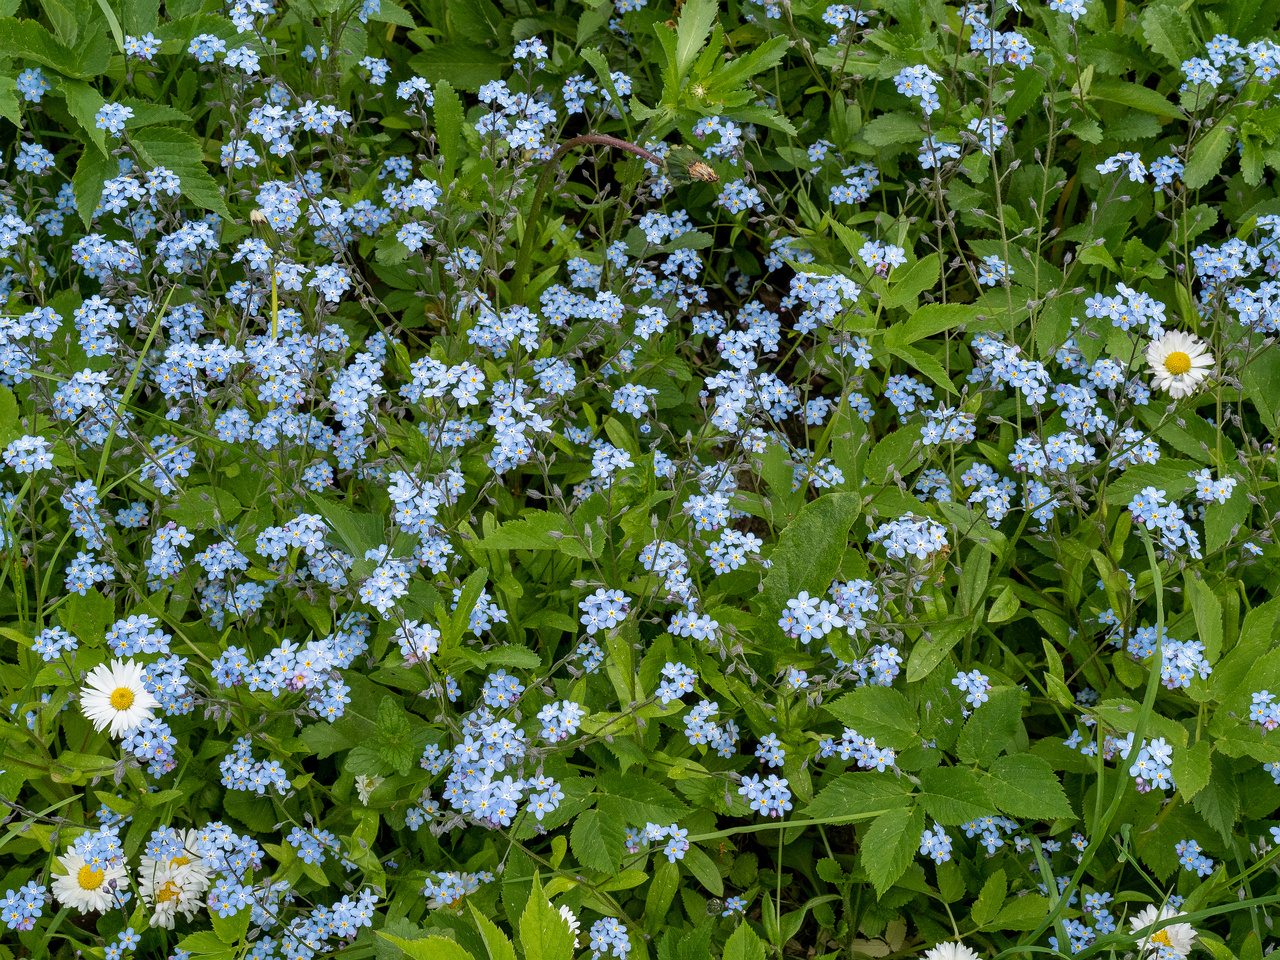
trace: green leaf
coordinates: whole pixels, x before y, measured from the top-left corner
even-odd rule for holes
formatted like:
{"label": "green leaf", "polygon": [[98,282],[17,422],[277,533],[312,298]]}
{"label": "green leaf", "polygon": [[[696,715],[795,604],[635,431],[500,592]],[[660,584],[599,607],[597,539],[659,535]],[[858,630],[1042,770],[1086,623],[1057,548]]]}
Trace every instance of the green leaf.
{"label": "green leaf", "polygon": [[178,523],[195,532],[210,530],[231,522],[241,511],[240,503],[229,490],[211,486],[196,486],[183,491],[174,505],[165,508],[165,513]]}
{"label": "green leaf", "polygon": [[940,257],[936,254],[932,254],[916,262],[908,271],[893,274],[889,294],[881,300],[885,309],[908,305],[917,299],[921,293],[930,288],[938,281]]}
{"label": "green leaf", "polygon": [[590,809],[577,816],[570,834],[571,849],[581,864],[608,874],[615,874],[625,852],[625,826],[621,819],[615,816],[607,816],[597,809]]}
{"label": "green leaf", "polygon": [[972,770],[965,767],[936,767],[920,773],[921,787],[919,799],[928,815],[940,824],[954,826],[991,814],[995,809],[982,778]]}
{"label": "green leaf", "polygon": [[908,363],[912,369],[924,374],[937,385],[949,393],[957,393],[944,366],[935,358],[924,350],[910,346],[890,346],[888,349],[891,354]]}
{"label": "green leaf", "polygon": [[978,898],[971,909],[971,918],[977,926],[982,927],[991,922],[999,913],[1004,903],[1008,890],[1007,878],[1003,869],[998,869],[985,881]]}
{"label": "green leaf", "polygon": [[63,4],[60,0],[40,0],[40,5],[53,25],[58,40],[69,47],[74,47],[79,35],[79,23],[76,13]]}
{"label": "green leaf", "polygon": [[704,851],[696,846],[692,846],[686,852],[682,862],[707,890],[717,897],[723,896],[724,892],[723,881],[714,863]]}
{"label": "green leaf", "polygon": [[84,149],[81,154],[73,178],[72,185],[78,211],[86,229],[90,229],[92,221],[101,208],[101,199],[105,182],[118,174],[118,163],[114,158],[96,150]]}
{"label": "green leaf", "polygon": [[764,582],[763,608],[772,628],[788,601],[804,590],[816,596],[825,593],[838,570],[847,545],[847,535],[859,513],[861,500],[858,493],[833,492],[809,502],[783,531],[771,556],[772,566]]}
{"label": "green leaf", "polygon": [[765,960],[766,954],[765,946],[748,923],[739,923],[725,944],[721,960]]}
{"label": "green leaf", "polygon": [[1029,893],[1009,901],[995,919],[994,928],[1001,930],[1011,930],[1028,931],[1036,929],[1044,917],[1048,915],[1050,909],[1048,899],[1040,894]]}
{"label": "green leaf", "polygon": [[20,129],[22,128],[21,111],[20,105],[17,95],[17,84],[15,78],[8,76],[0,76],[0,116],[8,120]]}
{"label": "green leaf", "polygon": [[118,101],[124,105],[129,107],[134,111],[134,115],[125,122],[126,129],[132,130],[142,127],[156,124],[189,122],[191,118],[183,112],[165,104],[151,103],[131,97],[127,97]]}
{"label": "green leaf", "polygon": [[685,78],[709,36],[718,16],[718,4],[713,0],[688,0],[681,8],[676,30],[675,59],[675,69],[677,77],[681,80]]}
{"label": "green leaf", "polygon": [[1208,784],[1196,794],[1192,801],[1194,808],[1211,828],[1217,831],[1226,843],[1230,843],[1234,825],[1240,814],[1240,799],[1238,786],[1230,761],[1225,757],[1215,754],[1211,759],[1211,774]]}
{"label": "green leaf", "polygon": [[361,559],[367,551],[385,544],[385,519],[380,516],[354,513],[346,504],[321,498],[313,494],[308,498],[324,519],[327,525],[337,536],[351,555]]}
{"label": "green leaf", "polygon": [[97,4],[104,15],[109,25],[112,35],[116,42],[117,51],[122,54],[124,53],[124,35],[119,21],[107,0],[97,0]]}
{"label": "green leaf", "polygon": [[402,7],[387,0],[382,0],[377,11],[369,13],[370,20],[392,24],[410,29],[414,28],[416,24],[411,14]]}
{"label": "green leaf", "polygon": [[916,311],[905,324],[896,324],[885,330],[885,344],[890,347],[900,347],[948,330],[954,330],[976,321],[982,313],[982,308],[977,305],[945,304],[926,304]]}
{"label": "green leaf", "polygon": [[863,137],[868,144],[878,147],[904,143],[919,144],[925,137],[920,125],[920,121],[913,115],[901,112],[891,112],[878,115],[862,128]]}
{"label": "green leaf", "polygon": [[228,221],[232,218],[218,185],[205,166],[205,159],[199,140],[190,134],[172,127],[156,126],[141,129],[132,134],[130,139],[142,160],[151,168],[162,166],[177,174],[184,195],[198,206],[216,213]]}
{"label": "green leaf", "polygon": [[976,707],[967,721],[958,741],[958,756],[963,763],[989,767],[997,756],[1009,748],[1022,727],[1020,690],[1015,687],[996,687],[989,692],[989,700]]}
{"label": "green leaf", "polygon": [[219,917],[215,911],[210,910],[213,932],[223,944],[240,944],[248,929],[252,913],[251,908],[243,907],[234,914],[227,917]]}
{"label": "green leaf", "polygon": [[1006,584],[1002,590],[995,598],[987,615],[987,622],[994,624],[1004,623],[1016,615],[1021,605],[1020,601],[1011,584]]}
{"label": "green leaf", "polygon": [[202,960],[234,960],[237,954],[236,946],[223,941],[212,931],[205,930],[186,936],[177,945],[180,949],[185,950]]}
{"label": "green leaf", "polygon": [[882,898],[907,869],[918,850],[924,827],[924,811],[918,807],[911,809],[904,807],[887,812],[876,818],[869,827],[860,849],[861,863],[872,883],[878,897]]}
{"label": "green leaf", "polygon": [[872,449],[867,459],[865,474],[868,479],[881,484],[888,483],[893,472],[905,476],[918,467],[922,458],[921,439],[921,427],[917,424],[908,424],[881,438]]}
{"label": "green leaf", "polygon": [[604,546],[604,538],[594,536],[584,544],[580,534],[575,534],[568,518],[546,511],[531,511],[522,517],[505,522],[481,541],[480,545],[485,549],[504,550],[559,550],[569,556],[581,559],[594,559],[600,556]]}
{"label": "green leaf", "polygon": [[465,950],[454,940],[434,936],[421,939],[409,940],[377,930],[377,935],[401,950],[410,960],[475,960],[472,954]]}
{"label": "green leaf", "polygon": [[1243,525],[1249,516],[1251,505],[1246,491],[1236,488],[1225,503],[1212,502],[1206,506],[1205,529],[1206,529],[1205,550],[1212,552],[1218,551],[1229,542],[1237,525]]}
{"label": "green leaf", "polygon": [[515,960],[515,951],[511,942],[494,923],[485,916],[474,904],[469,902],[469,906],[472,918],[479,929],[490,960]]}
{"label": "green leaf", "polygon": [[437,139],[443,161],[439,183],[443,189],[448,190],[457,167],[458,152],[462,139],[462,127],[464,115],[461,99],[447,80],[440,80],[436,85],[434,91],[434,120]]}
{"label": "green leaf", "polygon": [[674,822],[689,813],[688,807],[664,786],[651,778],[606,771],[598,776],[596,785],[598,796],[597,805],[602,811],[616,815],[620,819],[634,826],[642,826],[647,823],[654,822],[665,824]]}
{"label": "green leaf", "polygon": [[992,781],[988,785],[988,792],[998,809],[1009,816],[1042,819],[1071,819],[1075,816],[1061,783],[1046,760],[1036,755],[1022,753],[999,757],[990,766]]}
{"label": "green leaf", "polygon": [[1162,55],[1174,70],[1180,70],[1181,64],[1194,55],[1203,45],[1197,41],[1194,29],[1186,12],[1181,8],[1172,4],[1154,4],[1146,7],[1142,14],[1140,21],[1148,46],[1153,50]]}
{"label": "green leaf", "polygon": [[[926,677],[944,661],[955,646],[970,631],[970,625],[966,622],[952,622],[937,625],[931,632],[924,633],[913,645],[907,664],[906,679],[908,683],[913,683]],[[974,549],[986,553],[985,546]]]}
{"label": "green leaf", "polygon": [[850,821],[877,817],[889,810],[907,806],[910,802],[908,781],[886,772],[853,772],[842,774],[821,789],[804,811],[805,819],[837,820]]}
{"label": "green leaf", "polygon": [[1210,754],[1212,747],[1208,740],[1200,740],[1188,747],[1174,746],[1172,758],[1172,772],[1179,791],[1185,800],[1191,800],[1209,783],[1211,772]]}
{"label": "green leaf", "polygon": [[414,73],[423,77],[434,86],[442,81],[448,81],[454,89],[475,93],[486,83],[500,78],[507,61],[494,51],[478,43],[460,41],[432,45],[409,58],[409,66]]}
{"label": "green leaf", "polygon": [[1183,180],[1188,189],[1199,189],[1207,184],[1220,172],[1232,142],[1232,135],[1224,124],[1220,124],[1209,131],[1195,146],[1184,170]]}
{"label": "green leaf", "polygon": [[1135,83],[1115,81],[1107,81],[1094,79],[1088,90],[1088,97],[1121,104],[1159,117],[1171,119],[1182,119],[1182,114],[1178,107],[1155,90]]}
{"label": "green leaf", "polygon": [[877,685],[864,685],[835,701],[825,705],[825,709],[834,717],[864,737],[874,737],[878,745],[902,750],[917,742],[919,724],[915,711],[902,693],[895,689]]}
{"label": "green leaf", "polygon": [[539,877],[535,874],[531,894],[520,920],[520,942],[524,952],[525,960],[572,960],[574,951],[575,939],[566,921],[556,909],[552,907],[544,893]]}
{"label": "green leaf", "polygon": [[63,79],[59,88],[65,99],[69,113],[78,122],[98,151],[104,155],[108,153],[105,131],[96,125],[96,115],[106,102],[97,89],[80,80]]}
{"label": "green leaf", "polygon": [[724,93],[728,93],[740,86],[743,81],[774,66],[785,56],[791,42],[787,37],[775,36],[761,44],[751,51],[724,64],[709,77],[707,99],[713,101]]}
{"label": "green leaf", "polygon": [[1194,576],[1188,571],[1186,582],[1187,593],[1190,600],[1197,629],[1198,639],[1205,644],[1205,656],[1210,664],[1216,663],[1221,653],[1223,636],[1222,605],[1207,582]]}
{"label": "green leaf", "polygon": [[57,613],[63,627],[83,644],[91,646],[99,646],[105,642],[106,629],[114,617],[114,602],[95,591],[91,590],[83,596],[73,592]]}

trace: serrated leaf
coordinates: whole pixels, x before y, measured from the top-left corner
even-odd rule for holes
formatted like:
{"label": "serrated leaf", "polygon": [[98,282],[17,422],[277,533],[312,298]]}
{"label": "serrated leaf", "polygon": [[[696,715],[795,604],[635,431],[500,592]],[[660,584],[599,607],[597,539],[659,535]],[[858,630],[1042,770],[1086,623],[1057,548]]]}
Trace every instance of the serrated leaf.
{"label": "serrated leaf", "polygon": [[971,912],[971,917],[974,923],[980,927],[985,926],[998,915],[1004,903],[1008,890],[1007,878],[1003,869],[998,869],[986,880],[974,905]]}
{"label": "serrated leaf", "polygon": [[921,787],[919,798],[929,816],[940,824],[951,826],[962,824],[991,814],[995,809],[982,778],[972,770],[965,767],[936,767],[920,773]]}
{"label": "serrated leaf", "polygon": [[21,109],[17,94],[17,84],[15,78],[7,76],[0,76],[0,116],[8,120],[20,129],[22,128]]}
{"label": "serrated leaf", "polygon": [[976,707],[967,721],[958,741],[958,755],[963,763],[988,767],[1001,752],[1009,748],[1022,724],[1020,691],[1014,687],[996,687],[989,692],[989,700]]}
{"label": "serrated leaf", "polygon": [[142,160],[151,168],[163,166],[177,175],[184,195],[198,206],[216,213],[225,219],[232,219],[218,184],[207,170],[200,141],[190,134],[172,127],[155,126],[142,128],[131,135],[130,139]]}
{"label": "serrated leaf", "polygon": [[1222,123],[1209,131],[1193,149],[1190,159],[1186,164],[1182,180],[1189,189],[1198,189],[1206,185],[1220,172],[1232,142],[1232,135]]}
{"label": "serrated leaf", "polygon": [[739,923],[725,944],[722,956],[723,960],[765,960],[766,952],[765,946],[749,925],[745,923]]}
{"label": "serrated leaf", "polygon": [[411,960],[476,960],[473,956],[455,941],[443,937],[433,936],[420,939],[410,940],[377,930],[377,935],[402,951]]}
{"label": "serrated leaf", "polygon": [[1047,898],[1039,894],[1029,893],[1014,899],[1007,903],[997,916],[993,925],[995,929],[1027,931],[1034,930],[1049,912],[1049,903]]}
{"label": "serrated leaf", "polygon": [[451,84],[446,80],[441,80],[435,85],[433,113],[437,139],[440,149],[443,163],[439,183],[446,191],[452,182],[458,159],[458,153],[462,140],[463,108],[461,100]]}
{"label": "serrated leaf", "polygon": [[908,305],[918,298],[920,294],[938,282],[940,257],[936,254],[931,254],[916,262],[909,270],[902,273],[894,273],[889,292],[882,300],[884,307],[891,308]]}
{"label": "serrated leaf", "polygon": [[606,815],[597,809],[590,809],[577,816],[570,833],[571,850],[581,864],[608,874],[616,873],[625,850],[625,826],[620,818]]}
{"label": "serrated leaf", "polygon": [[764,582],[763,610],[773,629],[787,601],[807,590],[812,596],[825,593],[838,570],[847,545],[847,535],[860,511],[861,499],[857,493],[833,492],[809,502],[783,531],[771,556],[772,566]]}
{"label": "serrated leaf", "polygon": [[1061,783],[1048,762],[1039,756],[1023,753],[999,757],[990,766],[991,780],[988,784],[988,792],[997,808],[1008,816],[1040,819],[1075,818],[1074,813]]}
{"label": "serrated leaf", "polygon": [[634,826],[641,826],[650,822],[665,824],[673,823],[689,813],[689,808],[663,785],[649,778],[607,771],[600,774],[597,780],[598,806],[603,810]]}
{"label": "serrated leaf", "polygon": [[805,809],[804,814],[807,819],[858,820],[875,818],[889,810],[907,806],[910,801],[908,781],[886,772],[853,772],[842,774],[823,787]]}
{"label": "serrated leaf", "polygon": [[165,508],[165,513],[175,521],[194,532],[214,529],[231,522],[242,510],[239,502],[229,490],[211,486],[195,486],[182,492],[174,505]]}
{"label": "serrated leaf", "polygon": [[107,155],[106,132],[96,125],[96,115],[106,102],[99,91],[83,81],[63,78],[59,90],[64,96],[69,113],[80,125],[89,139],[101,154]]}
{"label": "serrated leaf", "polygon": [[825,705],[825,709],[834,717],[864,737],[873,737],[879,746],[886,746],[901,750],[917,742],[919,724],[915,711],[901,692],[892,688],[876,685],[864,685],[835,701]]}
{"label": "serrated leaf", "polygon": [[911,114],[900,112],[890,112],[878,115],[862,128],[863,137],[868,144],[879,147],[905,143],[920,143],[925,137],[919,120]]}
{"label": "serrated leaf", "polygon": [[479,930],[490,960],[515,960],[515,952],[512,943],[498,927],[476,907],[474,903],[469,903],[471,915]]}
{"label": "serrated leaf", "polygon": [[579,534],[575,534],[568,518],[546,511],[536,511],[503,523],[480,543],[486,549],[559,550],[569,556],[581,559],[594,559],[599,557],[604,547],[604,538],[593,537],[585,544]]}
{"label": "serrated leaf", "polygon": [[1211,773],[1210,755],[1212,747],[1208,740],[1201,740],[1188,747],[1174,746],[1172,758],[1172,774],[1179,791],[1185,800],[1191,800],[1208,784]]}
{"label": "serrated leaf", "polygon": [[539,877],[535,874],[531,893],[524,911],[520,919],[520,942],[524,952],[525,960],[573,960],[575,938],[566,921],[556,909],[552,907],[544,893]]}
{"label": "serrated leaf", "polygon": [[719,5],[713,0],[687,0],[681,8],[676,27],[675,58],[675,69],[677,77],[683,80],[706,42],[717,19]]}
{"label": "serrated leaf", "polygon": [[877,896],[882,898],[907,869],[917,852],[924,829],[924,811],[918,807],[911,809],[905,807],[889,811],[876,818],[869,827],[860,849],[861,862],[876,891]]}
{"label": "serrated leaf", "polygon": [[1195,810],[1211,828],[1217,831],[1229,844],[1235,823],[1240,814],[1240,799],[1238,786],[1229,761],[1224,757],[1216,755],[1211,758],[1211,775],[1208,783],[1195,796],[1192,802]]}

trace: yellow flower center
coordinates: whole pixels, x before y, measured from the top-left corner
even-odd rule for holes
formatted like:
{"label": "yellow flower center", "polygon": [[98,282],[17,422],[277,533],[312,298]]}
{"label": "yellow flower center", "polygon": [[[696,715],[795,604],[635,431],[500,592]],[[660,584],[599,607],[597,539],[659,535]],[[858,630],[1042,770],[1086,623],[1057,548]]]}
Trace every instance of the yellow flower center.
{"label": "yellow flower center", "polygon": [[190,862],[189,858],[184,855],[173,858],[170,862],[171,867],[177,867],[189,864]]}
{"label": "yellow flower center", "polygon": [[156,891],[156,903],[163,903],[177,899],[179,892],[179,887],[174,881],[167,881]]}
{"label": "yellow flower center", "polygon": [[129,709],[133,704],[135,700],[135,695],[133,691],[125,687],[118,687],[111,693],[110,702],[112,708],[121,711]]}
{"label": "yellow flower center", "polygon": [[[1151,936],[1150,939],[1153,943],[1157,943],[1167,947],[1172,947],[1170,937],[1167,930],[1162,929]],[[1186,354],[1181,355],[1185,357]]]}
{"label": "yellow flower center", "polygon": [[96,870],[91,866],[85,865],[79,871],[77,875],[77,881],[80,887],[84,890],[96,890],[100,889],[105,879],[105,875],[104,871]]}
{"label": "yellow flower center", "polygon": [[1167,356],[1165,363],[1166,368],[1168,372],[1174,375],[1183,375],[1190,371],[1192,365],[1191,359],[1187,353],[1180,351],[1174,351]]}

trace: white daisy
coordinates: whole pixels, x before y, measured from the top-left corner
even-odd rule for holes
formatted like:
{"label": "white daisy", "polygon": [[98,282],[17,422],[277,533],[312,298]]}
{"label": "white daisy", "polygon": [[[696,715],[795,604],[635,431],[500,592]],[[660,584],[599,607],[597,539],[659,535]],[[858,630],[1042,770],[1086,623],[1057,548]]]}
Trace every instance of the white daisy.
{"label": "white daisy", "polygon": [[944,942],[936,945],[924,953],[924,960],[979,960],[979,954],[961,942]]}
{"label": "white daisy", "polygon": [[1215,361],[1206,343],[1198,338],[1180,331],[1170,330],[1148,345],[1146,359],[1154,374],[1152,389],[1167,391],[1174,400],[1190,395],[1206,376]]}
{"label": "white daisy", "polygon": [[382,777],[371,777],[363,774],[356,776],[354,781],[361,803],[367,806],[371,795],[374,790],[386,780]]}
{"label": "white daisy", "polygon": [[567,905],[561,905],[559,909],[559,913],[561,917],[566,923],[577,944],[577,936],[581,927],[580,921],[572,909]]}
{"label": "white daisy", "polygon": [[98,665],[88,676],[80,695],[81,710],[99,732],[110,725],[110,736],[119,737],[145,720],[153,718],[153,710],[160,702],[148,691],[142,681],[143,665],[133,661],[113,660],[109,666],[105,664]]}
{"label": "white daisy", "polygon": [[186,920],[190,920],[205,903],[204,896],[210,886],[211,875],[197,850],[198,834],[192,829],[183,834],[184,850],[178,856],[162,861],[145,855],[140,859],[139,886],[142,900],[152,911],[150,925],[173,929],[176,915],[180,910]]}
{"label": "white daisy", "polygon": [[67,873],[53,876],[51,883],[53,895],[64,906],[75,909],[82,913],[93,912],[102,912],[112,908],[115,902],[110,886],[111,881],[116,881],[118,886],[123,886],[125,871],[122,866],[113,867],[105,864],[89,865],[80,855],[69,853],[59,859],[60,864]]}
{"label": "white daisy", "polygon": [[[1190,953],[1197,933],[1192,926],[1186,923],[1173,923],[1140,940],[1139,951],[1155,950],[1163,946],[1175,951],[1180,957],[1185,957]],[[1129,920],[1131,932],[1135,934],[1158,921],[1185,915],[1181,912],[1176,912],[1167,904],[1159,908],[1153,904],[1147,906]]]}

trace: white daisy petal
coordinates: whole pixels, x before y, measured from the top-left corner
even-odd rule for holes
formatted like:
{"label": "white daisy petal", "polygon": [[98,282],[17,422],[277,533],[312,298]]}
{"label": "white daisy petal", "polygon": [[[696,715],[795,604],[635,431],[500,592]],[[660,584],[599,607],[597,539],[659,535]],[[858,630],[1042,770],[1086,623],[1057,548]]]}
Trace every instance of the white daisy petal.
{"label": "white daisy petal", "polygon": [[1205,342],[1196,337],[1181,331],[1171,330],[1149,344],[1145,357],[1153,372],[1152,389],[1167,391],[1174,400],[1189,396],[1205,378],[1213,365],[1214,359]]}
{"label": "white daisy petal", "polygon": [[100,664],[91,671],[80,694],[81,710],[99,732],[110,726],[110,736],[118,738],[144,721],[153,717],[153,711],[160,703],[148,690],[142,680],[143,664],[132,661],[113,660],[110,665]]}

